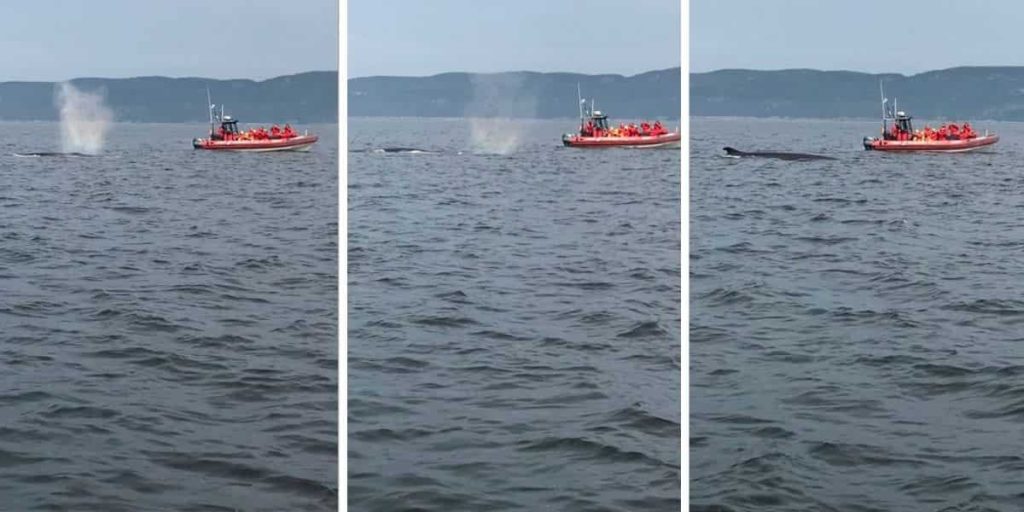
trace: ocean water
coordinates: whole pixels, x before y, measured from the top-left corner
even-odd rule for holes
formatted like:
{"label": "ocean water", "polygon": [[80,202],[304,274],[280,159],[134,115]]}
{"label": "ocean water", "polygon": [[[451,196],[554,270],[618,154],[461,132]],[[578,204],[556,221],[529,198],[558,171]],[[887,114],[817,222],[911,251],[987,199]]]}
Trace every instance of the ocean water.
{"label": "ocean water", "polygon": [[202,125],[114,125],[103,153],[95,157],[17,157],[15,153],[60,151],[58,123],[0,123],[0,370],[0,510],[209,511],[335,510],[337,505],[337,126],[304,126],[323,137],[309,154],[220,154],[194,151],[189,142],[206,128]]}
{"label": "ocean water", "polygon": [[[1020,450],[1024,403],[1024,226],[1023,124],[975,122],[975,129],[999,132],[1002,142],[982,153],[889,155],[862,150],[860,138],[880,132],[879,122],[727,119],[694,118],[691,123],[690,286],[690,481],[691,511],[759,511],[1024,510],[1024,455]],[[723,145],[749,151],[770,149],[833,155],[837,161],[792,162],[721,157]]]}
{"label": "ocean water", "polygon": [[[580,150],[561,147],[560,133],[572,130],[574,121],[483,121],[408,119],[352,119],[349,124],[349,308],[348,385],[349,511],[433,510],[546,510],[573,511],[678,510],[680,506],[680,157],[680,150]],[[429,152],[382,153],[384,147],[418,148]]]}

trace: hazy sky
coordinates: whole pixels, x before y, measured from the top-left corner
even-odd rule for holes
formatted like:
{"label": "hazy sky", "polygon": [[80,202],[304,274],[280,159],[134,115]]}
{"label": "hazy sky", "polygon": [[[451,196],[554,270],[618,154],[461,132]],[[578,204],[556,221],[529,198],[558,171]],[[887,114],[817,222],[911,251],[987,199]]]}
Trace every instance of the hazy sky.
{"label": "hazy sky", "polygon": [[680,0],[516,0],[512,1],[468,0],[408,0],[400,2],[377,0],[348,0],[348,70],[351,77],[378,75],[422,76],[453,71],[487,72],[523,70],[631,74],[680,66]]}
{"label": "hazy sky", "polygon": [[690,71],[701,72],[725,68],[776,69],[805,68],[912,74],[924,71],[969,65],[1024,65],[1024,2],[1006,0],[967,1],[963,0],[895,1],[862,0],[854,1],[787,0],[690,0]]}
{"label": "hazy sky", "polygon": [[53,81],[85,76],[98,77],[124,77],[146,75],[197,76],[224,78],[262,78],[313,70],[334,70],[338,68],[338,1],[331,0],[43,0],[5,3],[0,24],[0,81],[17,80]]}

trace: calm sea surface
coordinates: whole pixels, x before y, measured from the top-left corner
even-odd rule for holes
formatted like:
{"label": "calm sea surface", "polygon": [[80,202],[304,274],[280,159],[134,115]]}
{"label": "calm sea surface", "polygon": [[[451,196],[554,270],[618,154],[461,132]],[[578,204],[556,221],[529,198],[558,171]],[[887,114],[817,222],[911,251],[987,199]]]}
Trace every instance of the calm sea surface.
{"label": "calm sea surface", "polygon": [[189,140],[204,131],[204,125],[116,125],[101,156],[90,158],[21,158],[12,153],[60,151],[57,123],[0,123],[0,378],[0,510],[207,511],[335,510],[337,503],[337,126],[302,126],[323,136],[312,152],[304,154],[220,154],[192,151]]}
{"label": "calm sea surface", "polygon": [[[893,155],[862,151],[859,140],[880,131],[879,122],[798,121],[694,118],[692,122],[691,190],[690,319],[690,486],[692,511],[763,511],[1024,510],[1024,274],[1024,124],[977,122],[974,128],[999,132],[1003,141],[985,153]],[[838,161],[808,162],[723,158],[721,148],[728,145],[744,150],[784,150],[834,155]]]}
{"label": "calm sea surface", "polygon": [[[559,135],[573,128],[574,120],[470,123],[462,120],[354,119],[350,121],[349,188],[349,508],[355,511],[436,510],[610,511],[679,510],[680,249],[680,150],[579,150],[562,148]],[[385,146],[417,147],[434,153],[374,153]]]}

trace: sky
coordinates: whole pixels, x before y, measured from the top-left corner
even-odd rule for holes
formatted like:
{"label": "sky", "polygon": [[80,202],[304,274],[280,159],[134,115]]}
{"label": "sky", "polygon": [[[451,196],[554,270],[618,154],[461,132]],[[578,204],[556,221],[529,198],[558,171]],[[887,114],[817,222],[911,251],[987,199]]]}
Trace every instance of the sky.
{"label": "sky", "polygon": [[523,0],[507,1],[473,0],[409,0],[398,2],[375,0],[348,0],[348,70],[350,78],[381,75],[402,76],[426,76],[446,72],[552,71],[630,75],[680,66],[680,0]]}
{"label": "sky", "polygon": [[0,81],[56,81],[85,76],[111,78],[157,75],[263,79],[305,71],[338,69],[338,0],[332,0],[129,0],[43,0],[6,5],[0,20]]}
{"label": "sky", "polygon": [[861,0],[853,1],[788,0],[690,0],[690,72],[703,72],[726,68],[771,69],[803,68],[911,74],[960,66],[1024,66],[1024,2],[1006,0],[967,1],[963,0],[895,1]]}

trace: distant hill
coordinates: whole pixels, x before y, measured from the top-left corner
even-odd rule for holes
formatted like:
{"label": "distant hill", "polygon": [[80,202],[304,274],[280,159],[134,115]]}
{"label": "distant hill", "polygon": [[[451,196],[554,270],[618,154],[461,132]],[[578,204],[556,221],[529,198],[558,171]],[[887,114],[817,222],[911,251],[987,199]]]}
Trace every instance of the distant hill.
{"label": "distant hill", "polygon": [[[338,75],[333,71],[316,71],[257,81],[241,79],[223,80],[200,78],[141,77],[124,79],[82,78],[71,80],[72,85],[82,90],[102,92],[117,121],[148,122],[187,122],[208,120],[206,88],[210,89],[214,104],[226,104],[226,113],[237,116],[241,121],[309,123],[337,121]],[[56,120],[60,117],[54,99],[57,84],[50,82],[0,82],[0,120]]]}
{"label": "distant hill", "polygon": [[918,118],[1024,121],[1024,67],[960,67],[906,76],[898,74],[873,74],[845,71],[790,70],[770,71],[742,70],[726,70],[690,74],[690,115],[707,116],[797,117],[816,118],[875,118],[881,115],[879,80],[883,80],[886,95],[890,100],[897,99],[899,108]]}
{"label": "distant hill", "polygon": [[426,77],[397,77],[383,76],[348,79],[348,113],[352,116],[473,117],[547,118],[578,117],[577,82],[585,98],[596,98],[597,109],[604,111],[613,119],[648,118],[675,119],[679,117],[681,73],[680,67],[626,77],[619,75],[592,75],[564,73],[512,72],[487,74],[447,73]]}

